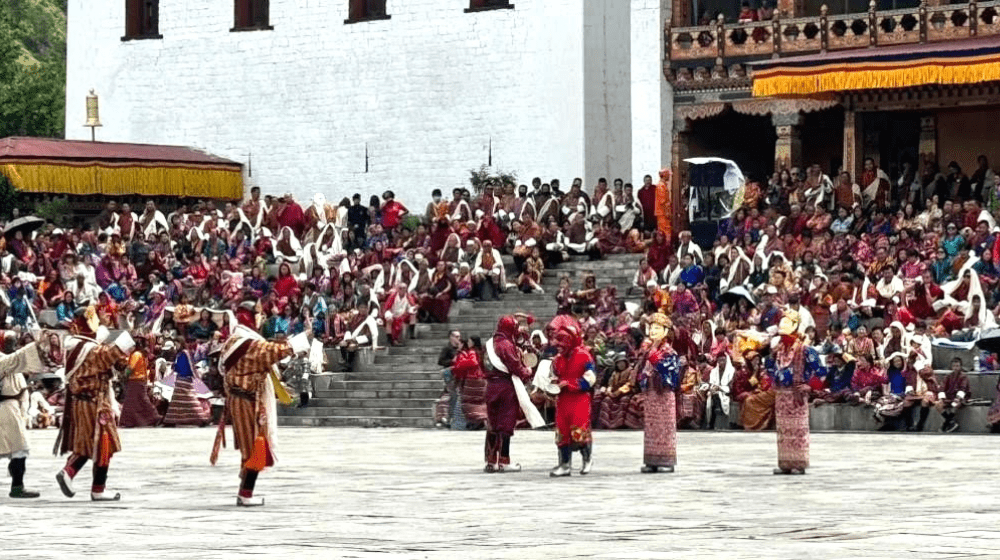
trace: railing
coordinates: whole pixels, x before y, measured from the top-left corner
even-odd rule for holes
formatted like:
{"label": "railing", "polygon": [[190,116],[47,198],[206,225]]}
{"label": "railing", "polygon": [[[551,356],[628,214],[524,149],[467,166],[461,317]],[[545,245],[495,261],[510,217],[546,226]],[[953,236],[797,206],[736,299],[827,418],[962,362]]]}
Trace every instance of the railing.
{"label": "railing", "polygon": [[828,15],[825,4],[819,16],[726,24],[721,15],[714,25],[666,28],[665,39],[669,61],[739,58],[773,58],[813,52],[820,52],[884,45],[912,44],[1000,34],[1000,0],[985,2],[973,1],[966,5],[927,6],[925,2],[916,8],[877,12],[873,0],[867,13]]}

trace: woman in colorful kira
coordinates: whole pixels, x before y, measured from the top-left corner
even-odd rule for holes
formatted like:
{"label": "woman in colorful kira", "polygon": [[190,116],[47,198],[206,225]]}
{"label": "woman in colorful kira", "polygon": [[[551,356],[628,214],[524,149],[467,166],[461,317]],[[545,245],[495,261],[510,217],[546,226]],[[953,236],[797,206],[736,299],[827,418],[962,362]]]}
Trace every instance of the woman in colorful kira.
{"label": "woman in colorful kira", "polygon": [[778,465],[773,474],[804,474],[809,465],[809,412],[808,397],[810,389],[808,382],[811,377],[823,374],[823,368],[816,350],[804,344],[798,334],[800,320],[798,313],[787,308],[778,326],[779,342],[766,362],[767,373],[773,378],[775,390],[775,409],[778,455]]}
{"label": "woman in colorful kira", "polygon": [[676,393],[680,384],[680,359],[667,336],[672,326],[670,319],[662,313],[655,313],[650,318],[647,330],[648,337],[640,353],[645,363],[640,382],[644,395],[644,465],[640,470],[644,473],[673,472],[676,462]]}

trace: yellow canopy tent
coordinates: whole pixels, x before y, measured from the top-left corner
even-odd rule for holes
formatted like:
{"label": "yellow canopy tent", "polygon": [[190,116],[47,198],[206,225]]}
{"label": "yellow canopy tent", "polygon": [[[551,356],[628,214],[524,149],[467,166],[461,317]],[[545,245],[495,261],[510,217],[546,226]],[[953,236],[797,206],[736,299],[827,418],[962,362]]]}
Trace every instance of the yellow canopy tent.
{"label": "yellow canopy tent", "polygon": [[833,95],[844,91],[893,89],[919,86],[969,84],[1000,80],[1000,36],[988,36],[976,38],[921,44],[912,44],[831,52],[753,63],[753,96],[758,97],[776,96],[781,97]]}
{"label": "yellow canopy tent", "polygon": [[239,200],[243,195],[242,164],[187,147],[15,137],[0,139],[0,172],[21,192],[81,195],[126,195],[171,196]]}

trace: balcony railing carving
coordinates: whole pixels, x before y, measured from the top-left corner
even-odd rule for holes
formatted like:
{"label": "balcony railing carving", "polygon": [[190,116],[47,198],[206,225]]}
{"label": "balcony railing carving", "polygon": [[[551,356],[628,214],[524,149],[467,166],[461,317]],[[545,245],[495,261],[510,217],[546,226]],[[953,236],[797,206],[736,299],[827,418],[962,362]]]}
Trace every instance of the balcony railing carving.
{"label": "balcony railing carving", "polygon": [[981,2],[974,0],[965,5],[928,6],[925,0],[918,8],[884,11],[876,11],[876,2],[872,0],[868,13],[828,15],[825,5],[818,16],[740,23],[725,23],[721,16],[717,21],[707,26],[666,27],[665,36],[668,70],[677,62],[713,60],[710,65],[718,66],[733,62],[725,59],[739,59],[740,63],[755,59],[776,58],[801,54],[879,46],[933,42],[987,35],[1000,34],[1000,0]]}

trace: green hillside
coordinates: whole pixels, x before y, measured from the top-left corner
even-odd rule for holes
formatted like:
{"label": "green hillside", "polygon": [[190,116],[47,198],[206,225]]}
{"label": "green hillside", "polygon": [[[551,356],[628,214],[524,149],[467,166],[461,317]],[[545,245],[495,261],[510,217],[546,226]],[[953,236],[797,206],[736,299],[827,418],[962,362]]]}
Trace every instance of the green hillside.
{"label": "green hillside", "polygon": [[62,137],[64,132],[66,52],[66,0],[0,0],[0,137],[15,135]]}
{"label": "green hillside", "polygon": [[6,11],[10,15],[13,25],[12,34],[22,50],[18,60],[24,64],[32,64],[51,57],[65,59],[66,35],[66,0],[3,0],[0,10]]}

